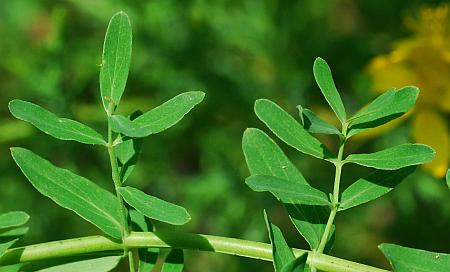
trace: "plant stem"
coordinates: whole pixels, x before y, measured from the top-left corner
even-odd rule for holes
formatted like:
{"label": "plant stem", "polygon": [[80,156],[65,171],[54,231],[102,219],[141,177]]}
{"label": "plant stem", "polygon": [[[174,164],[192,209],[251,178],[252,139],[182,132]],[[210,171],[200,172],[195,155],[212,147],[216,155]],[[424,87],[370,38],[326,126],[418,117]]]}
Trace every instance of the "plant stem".
{"label": "plant stem", "polygon": [[346,139],[347,128],[347,124],[344,123],[342,127],[342,135],[340,138],[340,142],[338,154],[336,161],[334,163],[336,168],[335,173],[334,183],[333,190],[333,196],[332,200],[331,211],[323,234],[318,248],[316,253],[323,253],[330,234],[331,228],[333,224],[338,209],[339,203],[339,191],[341,175],[343,163],[342,162],[343,155]]}
{"label": "plant stem", "polygon": [[[102,236],[93,236],[64,240],[45,243],[10,249],[0,258],[0,265],[7,265],[22,262],[27,262],[44,260],[71,256],[83,254],[89,254],[101,252],[108,252],[112,255],[121,253],[117,252],[125,249],[150,247],[167,248],[171,247],[175,248],[215,252],[239,256],[268,261],[272,261],[272,245],[259,242],[223,237],[208,235],[180,233],[174,232],[131,232],[122,243],[107,238]],[[388,271],[315,252],[309,252],[308,264],[320,270],[330,272],[388,272]],[[293,249],[294,255],[299,256],[309,251],[298,249]]]}
{"label": "plant stem", "polygon": [[[118,190],[121,187],[122,183],[115,153],[112,134],[112,131],[109,119],[110,111],[108,111],[108,142],[107,149],[108,151],[114,185],[119,208],[122,216],[122,241],[130,234],[130,230],[128,225],[127,208],[125,207],[123,199]],[[129,261],[130,272],[135,272],[134,263],[134,259],[133,252],[128,250],[125,246],[124,251],[124,255],[128,255]],[[110,110],[112,107],[112,103],[110,103]]]}

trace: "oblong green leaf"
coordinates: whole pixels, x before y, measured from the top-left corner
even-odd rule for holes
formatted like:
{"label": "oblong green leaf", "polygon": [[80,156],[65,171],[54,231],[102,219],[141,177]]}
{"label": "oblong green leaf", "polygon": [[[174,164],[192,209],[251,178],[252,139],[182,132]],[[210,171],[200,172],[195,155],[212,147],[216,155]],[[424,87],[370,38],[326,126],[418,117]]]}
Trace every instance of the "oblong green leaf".
{"label": "oblong green leaf", "polygon": [[122,183],[125,182],[132,172],[137,162],[140,152],[142,146],[143,140],[142,138],[132,138],[130,139],[124,139],[123,142],[114,147],[116,156],[117,158],[120,176]]}
{"label": "oblong green leaf", "polygon": [[94,144],[105,145],[106,143],[102,136],[93,129],[79,122],[69,119],[59,117],[47,110],[35,104],[20,100],[13,100],[8,103],[9,109],[13,116],[19,119],[30,123],[40,130],[58,139],[65,140],[72,140],[87,144]]}
{"label": "oblong green leaf", "polygon": [[304,108],[299,105],[297,107],[298,111],[299,109],[299,114],[303,123],[303,127],[310,133],[332,134],[339,135],[341,134],[339,130],[337,128],[323,120],[318,117],[315,113],[310,110],[306,108]]}
{"label": "oblong green leaf", "polygon": [[118,188],[119,193],[123,196],[124,200],[138,211],[147,217],[163,222],[175,225],[182,225],[188,222],[191,218],[186,209],[182,207],[147,194],[135,188],[127,186],[128,187],[124,187]]}
{"label": "oblong green leaf", "polygon": [[311,271],[309,270],[305,270],[307,258],[309,254],[305,253],[303,254],[294,260],[293,260],[284,266],[281,270],[281,272],[302,272]]}
{"label": "oblong green leaf", "polygon": [[272,244],[272,248],[273,264],[276,271],[280,271],[288,264],[295,259],[294,255],[291,248],[290,248],[285,240],[281,231],[279,227],[272,223],[270,221],[265,210],[264,211],[264,216],[268,231],[271,244]]}
{"label": "oblong green leaf", "polygon": [[169,128],[179,122],[187,113],[204,99],[205,93],[198,91],[193,91],[187,92],[178,95],[159,106],[143,114],[132,121],[125,117],[118,115],[114,115],[110,117],[112,128],[114,131],[132,137],[144,137],[149,135],[158,133]]}
{"label": "oblong green leaf", "polygon": [[14,227],[16,228],[11,228],[0,230],[0,238],[5,238],[9,237],[10,238],[19,237],[24,235],[28,232],[29,228],[30,227]]}
{"label": "oblong green leaf", "polygon": [[348,209],[365,203],[380,197],[389,192],[408,176],[414,172],[417,167],[415,166],[411,166],[392,171],[384,170],[377,170],[365,178],[361,178],[348,187],[342,194],[341,201],[339,207],[340,210]]}
{"label": "oblong green leaf", "polygon": [[423,164],[432,160],[435,155],[435,151],[429,146],[421,144],[403,144],[397,146],[373,153],[365,154],[352,154],[347,157],[344,162],[347,163],[353,163],[369,167],[386,170],[393,170],[412,165],[416,165]]}
{"label": "oblong green leaf", "polygon": [[10,212],[4,213],[0,215],[0,229],[14,227],[20,226],[24,224],[29,220],[30,216],[26,213],[22,211],[12,211]]}
{"label": "oblong green leaf", "polygon": [[[102,100],[105,111],[112,113],[119,103],[125,88],[128,75],[131,58],[132,44],[132,33],[131,24],[128,15],[122,11],[115,14],[110,21],[107,29],[103,47],[102,62],[100,73],[100,87]],[[108,109],[111,102],[112,108]]]}
{"label": "oblong green leaf", "polygon": [[255,102],[254,110],[259,119],[265,123],[273,133],[286,143],[303,153],[308,154],[321,159],[325,159],[329,160],[335,157],[322,143],[307,132],[300,123],[299,123],[290,115],[272,101],[265,99],[260,99]]}
{"label": "oblong green leaf", "polygon": [[[308,183],[298,169],[293,165],[280,148],[269,136],[259,129],[253,128],[249,128],[244,133],[242,141],[242,146],[247,164],[251,175],[271,175],[279,178],[286,179],[304,185],[308,185]],[[299,232],[313,249],[319,248],[318,247],[325,228],[330,209],[324,206],[312,206],[304,205],[284,204],[289,214],[291,220]],[[331,231],[334,233],[334,225]],[[334,237],[332,234],[330,237]]]}
{"label": "oblong green leaf", "polygon": [[340,96],[336,88],[332,75],[330,68],[326,62],[321,58],[316,58],[313,67],[314,76],[317,83],[325,98],[332,109],[335,113],[338,118],[342,123],[346,122],[346,114],[344,106]]}
{"label": "oblong green leaf", "polygon": [[62,207],[73,211],[86,220],[90,222],[107,234],[118,239],[122,237],[122,229],[118,204],[116,197],[111,193],[85,178],[77,175],[67,170],[55,166],[48,161],[35,154],[27,149],[15,147],[10,149],[14,160],[23,173],[36,189],[42,194],[48,197]]}
{"label": "oblong green leaf", "polygon": [[12,239],[1,239],[0,242],[0,257],[3,256],[7,249],[10,248],[13,244],[19,240],[18,238]]}
{"label": "oblong green leaf", "polygon": [[390,244],[382,244],[378,247],[388,259],[396,272],[448,272],[450,268],[450,254],[438,253],[423,250],[404,247],[398,245]]}
{"label": "oblong green leaf", "polygon": [[95,258],[78,260],[66,263],[60,264],[46,268],[36,270],[36,272],[82,272],[80,271],[87,272],[106,272],[110,271],[116,267],[119,263],[123,256],[107,256],[105,257]]}
{"label": "oblong green leaf", "polygon": [[23,265],[22,263],[18,263],[18,264],[9,265],[5,266],[0,266],[0,272],[16,272],[20,271]]}
{"label": "oblong green leaf", "polygon": [[162,267],[161,272],[182,272],[184,267],[184,257],[183,250],[181,249],[171,249],[169,253],[165,259],[163,264]]}
{"label": "oblong green leaf", "polygon": [[259,192],[267,191],[270,192],[284,203],[327,206],[331,204],[328,200],[326,194],[308,185],[298,184],[298,183],[272,176],[264,175],[252,175],[246,179],[246,184],[253,190]]}
{"label": "oblong green leaf", "polygon": [[376,127],[386,123],[401,116],[412,108],[419,94],[419,90],[417,87],[410,86],[402,88],[397,91],[393,89],[387,91],[378,97],[368,105],[362,109],[352,117],[349,120],[349,128],[347,137],[354,135],[367,129]]}

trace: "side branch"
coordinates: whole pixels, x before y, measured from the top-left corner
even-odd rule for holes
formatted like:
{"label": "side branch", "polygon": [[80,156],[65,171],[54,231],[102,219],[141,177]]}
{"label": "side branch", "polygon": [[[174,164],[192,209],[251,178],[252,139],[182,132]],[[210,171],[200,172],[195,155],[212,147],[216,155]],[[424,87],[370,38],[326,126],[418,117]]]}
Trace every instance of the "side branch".
{"label": "side branch", "polygon": [[[170,248],[168,247],[214,252],[227,254],[263,260],[268,261],[272,261],[271,245],[266,243],[209,235],[179,233],[173,232],[132,232],[129,236],[124,239],[124,245],[119,241],[112,240],[103,236],[91,236],[44,243],[22,247],[10,249],[0,258],[0,266],[22,262],[27,262],[66,257],[77,255],[110,251],[112,256],[116,250],[118,255],[123,254],[124,248],[143,248],[147,247]],[[389,271],[322,254],[309,252],[308,263],[320,270],[332,272],[387,272]],[[299,256],[305,253],[307,250],[293,249],[295,255]]]}

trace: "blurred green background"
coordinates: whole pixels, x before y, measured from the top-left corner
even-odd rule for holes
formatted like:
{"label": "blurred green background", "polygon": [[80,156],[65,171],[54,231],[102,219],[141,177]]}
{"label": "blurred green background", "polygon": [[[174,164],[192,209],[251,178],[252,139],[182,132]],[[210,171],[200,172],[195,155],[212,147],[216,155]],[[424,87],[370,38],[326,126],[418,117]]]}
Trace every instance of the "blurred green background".
{"label": "blurred green background", "polygon": [[[449,162],[450,62],[450,19],[448,6],[437,1],[344,0],[264,1],[169,1],[14,0],[0,2],[0,212],[23,210],[32,215],[29,225],[31,229],[21,244],[27,244],[99,233],[94,227],[40,195],[26,180],[9,156],[8,146],[23,146],[112,190],[106,150],[73,142],[58,141],[24,123],[13,119],[8,112],[7,103],[14,98],[32,101],[62,116],[74,118],[105,132],[105,119],[100,100],[98,78],[103,40],[109,18],[118,10],[125,10],[131,17],[133,28],[133,54],[128,84],[119,110],[127,115],[135,108],[147,110],[184,91],[201,90],[207,93],[206,99],[175,127],[146,139],[140,162],[127,182],[142,188],[147,192],[186,207],[194,219],[178,230],[264,241],[268,240],[261,209],[267,209],[274,222],[281,226],[292,246],[306,248],[306,244],[293,227],[282,208],[270,195],[254,193],[243,183],[248,174],[241,148],[242,133],[248,126],[265,129],[252,112],[254,100],[262,97],[274,100],[295,116],[298,103],[311,108],[328,121],[334,121],[313,79],[312,64],[317,55],[323,57],[330,65],[337,85],[349,110],[353,112],[391,86],[417,85],[422,91],[415,111],[400,121],[356,138],[347,148],[347,152],[370,152],[408,141],[418,141],[432,145],[438,152],[438,159],[415,173],[388,196],[338,215],[336,243],[332,254],[379,267],[389,267],[377,247],[382,241],[435,251],[450,252],[450,194],[442,179]],[[187,252],[187,271],[272,271],[271,263],[209,253]],[[330,165],[298,153],[277,140],[313,186],[331,191],[334,171]],[[368,171],[362,167],[345,167],[343,175],[345,186]],[[336,150],[336,138],[320,137],[331,149]],[[161,229],[175,228],[159,223]]]}

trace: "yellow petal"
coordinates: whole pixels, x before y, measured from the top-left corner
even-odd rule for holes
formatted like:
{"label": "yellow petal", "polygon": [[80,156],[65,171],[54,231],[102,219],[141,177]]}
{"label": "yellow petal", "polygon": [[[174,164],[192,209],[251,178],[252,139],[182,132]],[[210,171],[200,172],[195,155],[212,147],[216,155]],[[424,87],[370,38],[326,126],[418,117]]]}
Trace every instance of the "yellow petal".
{"label": "yellow petal", "polygon": [[417,110],[414,116],[412,127],[412,135],[415,141],[421,143],[426,144],[435,149],[436,153],[435,159],[429,163],[423,165],[424,168],[437,178],[441,178],[444,176],[449,165],[450,147],[450,138],[448,128],[445,119],[438,113],[430,109],[423,108]]}

